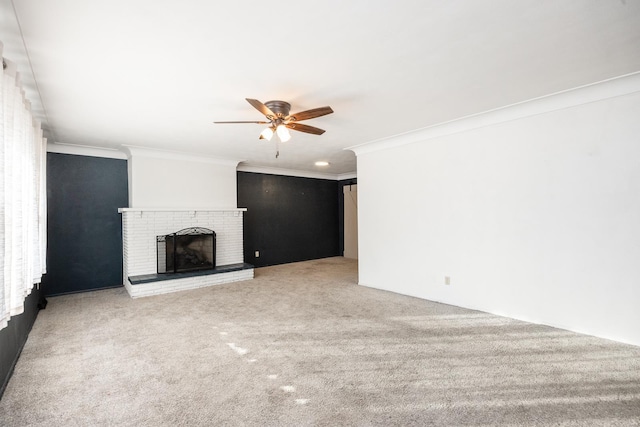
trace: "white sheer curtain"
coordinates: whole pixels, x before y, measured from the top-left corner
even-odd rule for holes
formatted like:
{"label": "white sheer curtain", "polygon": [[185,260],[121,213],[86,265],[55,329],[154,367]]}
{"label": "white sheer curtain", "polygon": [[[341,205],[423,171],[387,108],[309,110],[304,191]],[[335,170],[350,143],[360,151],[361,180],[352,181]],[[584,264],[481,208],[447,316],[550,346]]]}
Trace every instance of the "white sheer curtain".
{"label": "white sheer curtain", "polygon": [[[46,267],[46,207],[45,170],[46,140],[43,136],[40,123],[33,118],[30,109],[30,103],[25,98],[15,65],[4,58],[0,83],[0,329],[5,327],[10,317],[23,312],[25,298],[31,291],[35,283],[39,283]],[[2,43],[0,43],[0,57],[2,57]]]}

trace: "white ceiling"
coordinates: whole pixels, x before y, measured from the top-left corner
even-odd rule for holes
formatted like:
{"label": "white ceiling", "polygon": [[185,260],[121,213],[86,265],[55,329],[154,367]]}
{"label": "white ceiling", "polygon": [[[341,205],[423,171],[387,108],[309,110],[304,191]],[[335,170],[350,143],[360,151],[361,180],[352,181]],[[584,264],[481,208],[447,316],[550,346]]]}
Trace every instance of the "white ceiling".
{"label": "white ceiling", "polygon": [[[130,0],[0,0],[0,38],[5,46],[3,56],[18,63],[28,95],[51,140],[58,143],[119,149],[123,144],[242,160],[248,165],[342,174],[356,171],[355,155],[345,148],[640,70],[640,0],[402,0],[390,1],[374,0],[286,2],[192,0],[188,1]],[[292,131],[292,141],[281,145],[279,158],[275,159],[275,143],[257,140],[262,127],[254,124],[214,125],[213,120],[260,120],[263,116],[243,99],[248,97],[262,100],[281,99],[291,103],[293,112],[330,104],[336,113],[304,122],[327,130],[321,137]],[[332,165],[322,169],[313,165],[316,160],[328,160]]]}

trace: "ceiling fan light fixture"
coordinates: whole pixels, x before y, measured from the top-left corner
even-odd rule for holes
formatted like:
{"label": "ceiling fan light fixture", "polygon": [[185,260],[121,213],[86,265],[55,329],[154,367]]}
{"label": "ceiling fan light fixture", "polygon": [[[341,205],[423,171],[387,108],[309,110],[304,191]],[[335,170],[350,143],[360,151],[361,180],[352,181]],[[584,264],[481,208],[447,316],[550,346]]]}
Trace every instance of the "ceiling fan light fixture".
{"label": "ceiling fan light fixture", "polygon": [[272,128],[265,128],[261,133],[260,135],[262,139],[266,139],[266,140],[270,141],[273,136],[274,133]]}
{"label": "ceiling fan light fixture", "polygon": [[269,126],[261,132],[259,139],[271,140],[275,132],[280,142],[286,142],[292,139],[288,129],[315,135],[322,135],[325,131],[319,128],[300,123],[298,122],[311,119],[333,113],[332,107],[326,106],[303,111],[293,114],[289,114],[291,105],[287,102],[279,100],[274,100],[263,103],[256,99],[249,98],[245,98],[254,108],[263,114],[268,121],[216,121],[213,123],[220,124],[251,123]]}
{"label": "ceiling fan light fixture", "polygon": [[280,125],[276,127],[276,132],[281,142],[286,142],[291,139],[291,136],[288,129],[287,129],[285,125]]}

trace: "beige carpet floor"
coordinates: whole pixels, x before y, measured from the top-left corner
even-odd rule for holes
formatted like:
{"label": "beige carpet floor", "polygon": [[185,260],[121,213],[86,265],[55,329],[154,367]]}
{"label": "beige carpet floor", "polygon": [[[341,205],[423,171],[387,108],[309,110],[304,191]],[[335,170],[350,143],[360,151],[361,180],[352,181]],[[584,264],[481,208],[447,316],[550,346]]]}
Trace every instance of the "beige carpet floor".
{"label": "beige carpet floor", "polygon": [[154,297],[131,300],[123,288],[49,298],[49,305],[38,317],[0,404],[0,426],[414,426],[640,426],[640,348],[579,334],[358,286],[356,262],[342,258],[330,258],[258,269],[254,280]]}

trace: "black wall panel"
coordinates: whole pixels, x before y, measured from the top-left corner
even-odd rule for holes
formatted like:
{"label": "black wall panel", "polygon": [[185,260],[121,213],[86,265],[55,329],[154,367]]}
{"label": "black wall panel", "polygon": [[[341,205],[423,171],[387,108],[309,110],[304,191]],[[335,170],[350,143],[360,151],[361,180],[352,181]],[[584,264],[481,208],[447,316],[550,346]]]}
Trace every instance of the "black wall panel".
{"label": "black wall panel", "polygon": [[[259,267],[315,259],[340,255],[339,230],[338,182],[332,180],[316,179],[243,172],[237,172],[237,191],[238,207],[245,207],[249,209],[244,214],[244,243],[245,261]],[[260,256],[256,259],[254,251],[260,251]]]}
{"label": "black wall panel", "polygon": [[35,321],[39,310],[37,306],[40,298],[40,291],[34,287],[31,293],[24,301],[24,312],[19,315],[11,317],[7,326],[0,331],[0,399],[5,389],[16,363],[30,331]]}
{"label": "black wall panel", "polygon": [[128,177],[126,160],[48,153],[47,160],[48,234],[47,273],[43,278],[42,289],[46,295],[53,295],[122,286],[122,239],[121,216],[117,210],[128,205]]}

